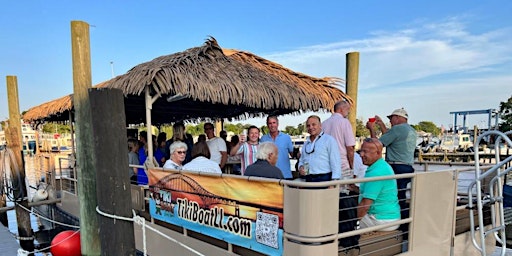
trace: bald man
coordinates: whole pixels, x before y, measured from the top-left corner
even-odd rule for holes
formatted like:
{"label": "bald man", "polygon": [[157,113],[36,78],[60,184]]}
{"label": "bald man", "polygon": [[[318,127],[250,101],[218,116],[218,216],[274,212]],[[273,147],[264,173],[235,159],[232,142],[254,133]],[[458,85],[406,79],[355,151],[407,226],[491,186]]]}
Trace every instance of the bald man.
{"label": "bald man", "polygon": [[[382,180],[361,183],[360,187],[359,204],[357,210],[357,214],[360,221],[360,228],[370,227],[400,220],[400,207],[398,203],[398,194],[396,179]],[[393,169],[382,157],[383,144],[377,138],[366,138],[363,143],[360,152],[363,163],[368,166],[366,171],[365,178],[385,176],[390,176],[394,175]],[[380,231],[390,231],[398,229],[399,225],[381,229]]]}

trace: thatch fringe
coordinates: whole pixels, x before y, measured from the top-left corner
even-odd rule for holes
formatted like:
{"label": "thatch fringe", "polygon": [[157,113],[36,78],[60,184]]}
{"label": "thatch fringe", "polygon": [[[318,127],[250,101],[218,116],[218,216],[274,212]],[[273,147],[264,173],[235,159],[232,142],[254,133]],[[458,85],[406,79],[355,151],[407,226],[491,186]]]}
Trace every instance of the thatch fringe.
{"label": "thatch fringe", "polygon": [[[189,49],[185,51],[156,58],[154,60],[137,65],[124,74],[102,83],[98,87],[116,88],[124,91],[127,121],[137,122],[144,120],[143,102],[145,86],[151,86],[153,95],[158,95],[162,98],[155,103],[152,114],[154,123],[188,119],[247,117],[260,116],[264,113],[299,113],[303,111],[317,111],[323,109],[331,109],[335,102],[342,99],[352,100],[337,88],[343,81],[337,78],[317,78],[293,71],[275,63],[248,52],[224,49],[220,47],[212,36],[202,46]],[[57,119],[65,111],[72,111],[72,97],[67,96],[30,109],[23,118],[29,121]],[[176,102],[165,102],[166,98],[173,95],[184,95],[186,99]]]}

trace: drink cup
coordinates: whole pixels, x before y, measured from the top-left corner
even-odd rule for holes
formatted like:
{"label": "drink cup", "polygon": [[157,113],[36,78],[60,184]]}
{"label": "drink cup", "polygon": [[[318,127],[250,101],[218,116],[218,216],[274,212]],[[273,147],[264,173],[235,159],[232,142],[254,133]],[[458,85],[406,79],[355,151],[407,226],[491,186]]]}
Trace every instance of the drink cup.
{"label": "drink cup", "polygon": [[242,132],[241,136],[240,134],[240,139],[242,142],[246,142],[247,140],[247,131],[245,128]]}
{"label": "drink cup", "polygon": [[374,117],[370,117],[368,121],[372,123],[376,121],[376,118]]}
{"label": "drink cup", "polygon": [[303,168],[304,168],[305,175],[309,175],[309,162],[308,164],[307,162],[303,164]]}

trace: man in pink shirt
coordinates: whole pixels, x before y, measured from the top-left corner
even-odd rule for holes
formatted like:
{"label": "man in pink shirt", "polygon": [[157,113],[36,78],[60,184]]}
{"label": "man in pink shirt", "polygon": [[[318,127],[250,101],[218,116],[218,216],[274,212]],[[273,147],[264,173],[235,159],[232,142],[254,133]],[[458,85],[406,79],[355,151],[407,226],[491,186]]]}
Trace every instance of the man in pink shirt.
{"label": "man in pink shirt", "polygon": [[325,120],[322,124],[323,131],[327,134],[331,135],[337,141],[341,157],[342,169],[342,178],[353,178],[353,171],[352,173],[353,165],[355,141],[355,138],[351,124],[347,117],[351,107],[349,102],[342,100],[335,103],[334,108],[334,112],[331,117]]}

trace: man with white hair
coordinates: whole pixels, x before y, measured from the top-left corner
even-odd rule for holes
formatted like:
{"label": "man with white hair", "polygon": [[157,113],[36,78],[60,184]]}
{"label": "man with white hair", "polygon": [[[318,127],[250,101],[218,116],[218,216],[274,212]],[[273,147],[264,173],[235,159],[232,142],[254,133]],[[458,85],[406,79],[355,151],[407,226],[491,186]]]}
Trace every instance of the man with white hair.
{"label": "man with white hair", "polygon": [[258,150],[256,154],[257,161],[247,167],[245,172],[245,176],[254,176],[281,179],[285,179],[280,169],[275,166],[278,158],[278,149],[274,143],[270,142],[264,142],[259,144]]}

